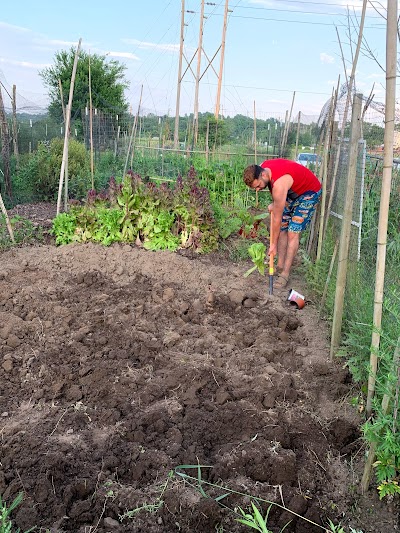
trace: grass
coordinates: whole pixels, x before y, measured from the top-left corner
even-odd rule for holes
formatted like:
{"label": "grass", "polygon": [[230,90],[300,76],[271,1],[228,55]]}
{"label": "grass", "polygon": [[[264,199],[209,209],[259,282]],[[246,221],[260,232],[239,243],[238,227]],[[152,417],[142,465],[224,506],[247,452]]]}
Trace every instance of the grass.
{"label": "grass", "polygon": [[[12,512],[20,505],[23,499],[23,493],[19,493],[8,507],[0,495],[0,533],[19,533],[21,532],[20,528],[15,529],[12,524],[11,517]],[[24,533],[33,532],[35,528],[31,528]]]}

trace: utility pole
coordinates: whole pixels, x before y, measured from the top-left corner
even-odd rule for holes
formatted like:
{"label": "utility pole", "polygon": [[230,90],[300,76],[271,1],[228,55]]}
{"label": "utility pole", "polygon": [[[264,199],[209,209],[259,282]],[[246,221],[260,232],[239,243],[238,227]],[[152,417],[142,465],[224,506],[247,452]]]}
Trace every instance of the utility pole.
{"label": "utility pole", "polygon": [[225,49],[225,45],[227,25],[227,18],[228,12],[229,0],[226,0],[225,3],[224,17],[222,37],[221,48],[220,62],[220,66],[218,79],[217,98],[216,100],[215,117],[217,121],[219,117],[221,89],[223,72],[224,61]]}
{"label": "utility pole", "polygon": [[181,19],[180,42],[179,60],[178,73],[177,90],[176,105],[175,117],[174,138],[174,148],[178,150],[179,144],[179,124],[180,102],[180,98],[182,75],[182,59],[183,55],[184,33],[184,18],[185,1],[181,0]]}
{"label": "utility pole", "polygon": [[204,0],[201,0],[200,26],[199,31],[199,39],[197,53],[197,67],[196,80],[195,91],[194,114],[194,144],[197,144],[198,132],[198,125],[199,91],[200,74],[201,66],[202,45],[203,35],[204,11]]}

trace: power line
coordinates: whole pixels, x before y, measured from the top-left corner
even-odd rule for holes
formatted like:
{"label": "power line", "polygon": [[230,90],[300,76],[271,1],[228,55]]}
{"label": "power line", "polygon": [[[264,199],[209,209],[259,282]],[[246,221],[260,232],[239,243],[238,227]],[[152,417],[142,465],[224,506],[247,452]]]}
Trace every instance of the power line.
{"label": "power line", "polygon": [[[230,17],[242,19],[259,20],[263,20],[267,21],[292,23],[303,24],[317,25],[332,26],[343,27],[347,29],[348,27],[347,25],[342,23],[338,24],[331,23],[317,22],[306,21],[294,20],[281,19],[269,18],[257,17],[243,16],[235,15],[231,14]],[[383,24],[379,25],[364,27],[367,29],[385,29],[387,25]],[[217,14],[217,16],[222,16],[221,14]]]}
{"label": "power line", "polygon": [[[291,9],[286,9],[266,8],[262,7],[244,6],[240,6],[239,9],[245,9],[267,11],[273,11],[291,13],[296,13],[316,15],[323,16],[334,16],[347,17],[347,13],[330,13],[314,11],[307,11]],[[381,19],[382,17],[374,15],[368,15],[368,18],[372,19],[373,18],[377,19]]]}
{"label": "power line", "polygon": [[[244,86],[235,84],[236,85],[225,84],[225,87],[230,87],[248,89],[262,90],[280,92],[284,92],[293,93],[293,90],[289,89],[281,89],[261,87],[248,86]],[[296,93],[304,94],[325,95],[331,96],[331,93],[306,91],[296,90]],[[189,80],[184,82],[185,83],[189,83],[193,84],[195,82]],[[212,85],[217,85],[214,83],[212,83],[208,82]],[[209,84],[204,82],[203,82],[203,84]]]}

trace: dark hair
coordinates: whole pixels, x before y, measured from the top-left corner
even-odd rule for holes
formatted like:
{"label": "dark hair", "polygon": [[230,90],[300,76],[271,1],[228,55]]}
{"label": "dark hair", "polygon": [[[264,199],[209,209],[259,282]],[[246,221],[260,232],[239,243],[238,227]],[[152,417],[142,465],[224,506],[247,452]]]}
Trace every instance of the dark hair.
{"label": "dark hair", "polygon": [[254,165],[254,179],[258,179],[260,175],[264,170],[261,166],[257,165]]}

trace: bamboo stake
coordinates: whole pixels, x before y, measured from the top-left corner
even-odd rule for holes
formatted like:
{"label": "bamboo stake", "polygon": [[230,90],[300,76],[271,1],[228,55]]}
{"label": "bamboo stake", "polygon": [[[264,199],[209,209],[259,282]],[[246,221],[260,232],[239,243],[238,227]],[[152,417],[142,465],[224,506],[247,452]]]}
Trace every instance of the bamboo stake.
{"label": "bamboo stake", "polygon": [[396,84],[397,48],[397,0],[388,0],[387,17],[386,56],[386,92],[383,170],[378,228],[376,274],[374,302],[373,331],[372,335],[370,359],[370,371],[368,385],[366,412],[368,417],[372,412],[372,402],[375,390],[375,386],[378,363],[378,354],[380,343],[380,333],[382,316],[387,240],[389,208],[391,189],[393,156]]}
{"label": "bamboo stake", "polygon": [[[361,483],[361,489],[363,494],[367,491],[369,486],[373,465],[375,461],[376,452],[377,446],[377,441],[373,441],[370,446],[366,463],[365,465]],[[392,391],[392,387],[391,383],[387,382],[386,387],[387,392],[383,396],[381,407],[383,416],[386,416],[389,406],[390,398]],[[397,368],[398,373],[400,354],[400,337],[398,337],[397,344],[394,353],[393,359],[394,367]]]}
{"label": "bamboo stake", "polygon": [[65,126],[66,116],[66,112],[63,97],[63,91],[62,84],[60,79],[58,79],[59,88],[60,94],[60,99],[62,108],[64,124]]}
{"label": "bamboo stake", "polygon": [[297,130],[296,137],[295,154],[295,158],[297,161],[298,151],[299,132],[300,130],[300,121],[301,113],[299,110],[298,117]]}
{"label": "bamboo stake", "polygon": [[256,103],[254,99],[253,108],[253,120],[254,128],[253,126],[254,138],[254,159],[256,165],[257,163],[257,134],[256,115]]}
{"label": "bamboo stake", "polygon": [[5,187],[5,192],[11,199],[12,195],[12,188],[11,175],[10,164],[9,141],[9,131],[8,124],[3,101],[1,86],[1,81],[0,83],[0,127],[1,149],[1,153],[3,161],[3,172]]}
{"label": "bamboo stake", "polygon": [[209,158],[209,128],[210,124],[209,123],[209,119],[207,122],[206,139],[206,144],[205,148],[206,154],[206,160],[208,164]]}
{"label": "bamboo stake", "polygon": [[17,167],[18,167],[19,160],[18,143],[18,130],[17,126],[16,109],[16,85],[13,85],[12,111],[12,120],[13,142],[13,147],[14,155],[16,159]]}
{"label": "bamboo stake", "polygon": [[89,50],[88,61],[88,66],[89,88],[89,116],[90,138],[90,150],[91,172],[91,185],[92,191],[94,188],[94,161],[93,138],[93,113],[92,102],[91,79],[91,69],[90,54]]}
{"label": "bamboo stake", "polygon": [[10,237],[13,243],[15,243],[15,240],[11,223],[3,201],[3,199],[0,191],[0,208],[5,218],[6,222],[6,223]]}
{"label": "bamboo stake", "polygon": [[[143,86],[142,84],[141,89],[140,99],[139,101],[138,110],[135,116],[134,123],[133,123],[130,137],[128,149],[124,168],[123,177],[125,177],[127,170],[129,157],[132,147],[132,151],[131,166],[132,167],[134,149],[133,144],[136,129],[137,121],[138,117],[141,103],[143,90]],[[150,146],[150,142],[149,140],[149,144]]]}
{"label": "bamboo stake", "polygon": [[70,91],[69,96],[69,101],[67,106],[66,115],[65,133],[64,138],[63,156],[62,161],[60,172],[59,186],[57,204],[57,216],[60,212],[61,204],[61,199],[64,176],[66,162],[68,155],[68,145],[69,135],[70,119],[73,96],[74,86],[79,52],[81,44],[82,39],[80,37],[78,44],[75,55],[71,79]]}
{"label": "bamboo stake", "polygon": [[135,144],[137,128],[139,117],[141,106],[143,90],[143,84],[141,87],[141,91],[137,112],[135,118],[134,128],[133,135],[132,154],[131,155],[131,168],[133,168],[133,161],[135,150]]}
{"label": "bamboo stake", "polygon": [[282,156],[283,156],[285,148],[286,148],[287,140],[290,127],[290,123],[295,97],[296,92],[294,91],[293,95],[292,100],[290,111],[287,117],[287,119],[284,131],[282,142],[282,146],[281,150]]}
{"label": "bamboo stake", "polygon": [[281,135],[279,149],[279,156],[282,157],[283,153],[284,141],[285,133],[288,120],[288,116],[289,112],[290,111],[286,110],[285,115],[285,120],[283,133],[280,129],[280,131]]}
{"label": "bamboo stake", "polygon": [[358,144],[360,136],[361,98],[363,96],[357,93],[354,97],[352,115],[350,144],[348,170],[345,204],[343,215],[339,249],[339,259],[336,288],[334,314],[333,318],[331,342],[330,355],[333,358],[340,343],[345,291],[347,274],[348,258],[348,254],[350,239],[353,204],[355,187],[358,149]]}

